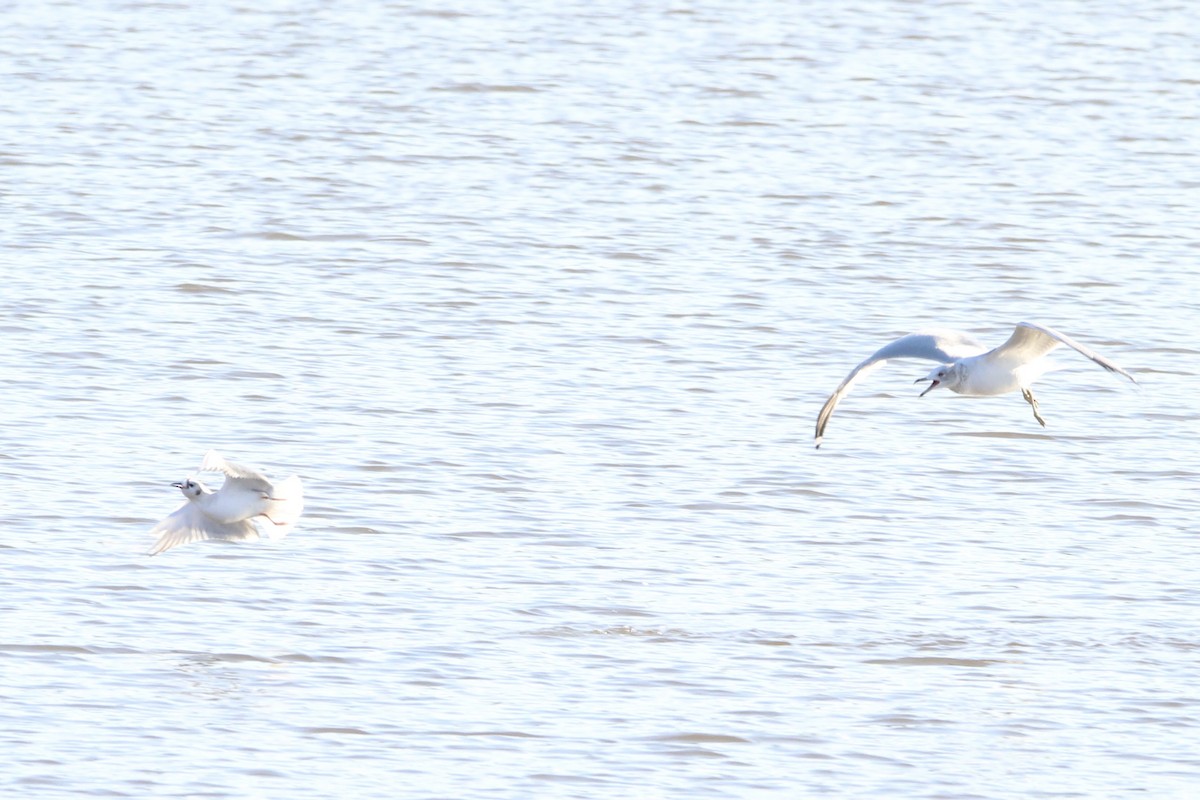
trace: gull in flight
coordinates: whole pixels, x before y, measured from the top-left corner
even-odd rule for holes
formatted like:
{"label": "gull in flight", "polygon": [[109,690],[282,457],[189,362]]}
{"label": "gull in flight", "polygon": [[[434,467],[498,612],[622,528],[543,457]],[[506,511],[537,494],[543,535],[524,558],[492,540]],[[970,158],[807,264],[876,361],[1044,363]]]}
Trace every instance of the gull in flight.
{"label": "gull in flight", "polygon": [[988,350],[967,334],[943,329],[928,330],[907,335],[883,347],[852,370],[823,405],[817,418],[815,438],[816,447],[820,448],[826,427],[838,403],[860,379],[887,363],[891,359],[905,358],[935,361],[941,365],[915,383],[930,381],[929,385],[919,396],[941,387],[966,396],[995,396],[1019,390],[1032,408],[1035,419],[1045,428],[1045,422],[1030,388],[1033,382],[1053,367],[1044,357],[1060,345],[1067,345],[1108,371],[1117,373],[1137,383],[1130,374],[1105,358],[1067,336],[1048,327],[1022,322],[1017,325],[1009,339],[998,347]]}
{"label": "gull in flight", "polygon": [[226,461],[215,450],[205,453],[199,472],[224,472],[225,478],[220,489],[214,491],[198,480],[191,479],[170,484],[184,493],[185,502],[150,531],[160,536],[148,555],[156,555],[178,545],[205,540],[241,541],[265,536],[272,539],[282,539],[297,522],[303,510],[303,490],[299,477],[295,476],[276,484],[256,470]]}

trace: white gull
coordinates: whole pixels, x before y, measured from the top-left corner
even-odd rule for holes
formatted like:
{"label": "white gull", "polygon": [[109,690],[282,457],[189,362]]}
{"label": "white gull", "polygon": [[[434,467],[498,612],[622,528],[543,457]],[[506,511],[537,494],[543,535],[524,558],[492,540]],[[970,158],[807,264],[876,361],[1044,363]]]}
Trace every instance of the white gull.
{"label": "white gull", "polygon": [[299,477],[295,476],[276,484],[256,470],[226,461],[215,451],[210,450],[205,455],[199,471],[221,472],[226,476],[219,490],[213,491],[200,481],[191,479],[173,484],[188,499],[150,532],[160,536],[148,555],[156,555],[178,545],[205,540],[239,541],[258,538],[263,535],[272,539],[283,538],[297,522],[303,510],[303,490]]}
{"label": "white gull", "polygon": [[1137,384],[1130,374],[1105,358],[1067,336],[1048,327],[1022,322],[1017,325],[1009,339],[1001,346],[988,350],[967,334],[951,330],[933,329],[906,335],[881,348],[851,371],[824,404],[817,418],[815,438],[816,447],[820,448],[826,427],[837,405],[858,381],[891,359],[907,358],[934,361],[941,365],[916,382],[930,381],[930,385],[919,396],[923,396],[935,388],[942,387],[966,396],[994,396],[1020,390],[1024,399],[1031,405],[1035,419],[1044,427],[1046,423],[1039,412],[1039,406],[1030,389],[1033,382],[1053,367],[1044,356],[1061,345],[1067,345],[1108,371],[1117,373]]}

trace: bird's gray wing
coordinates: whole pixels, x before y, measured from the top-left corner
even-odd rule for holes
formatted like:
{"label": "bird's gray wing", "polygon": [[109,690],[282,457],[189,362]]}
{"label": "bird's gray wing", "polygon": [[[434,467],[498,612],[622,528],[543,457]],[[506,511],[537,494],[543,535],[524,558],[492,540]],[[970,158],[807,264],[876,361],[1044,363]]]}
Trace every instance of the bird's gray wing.
{"label": "bird's gray wing", "polygon": [[210,518],[193,502],[189,500],[182,505],[152,529],[151,533],[160,536],[148,554],[155,555],[182,544],[206,540],[217,540],[238,541],[259,537],[257,529],[252,521],[244,520],[233,523],[221,523]]}
{"label": "bird's gray wing", "polygon": [[1014,365],[1029,363],[1045,355],[1062,344],[1067,345],[1095,363],[1109,371],[1122,375],[1136,384],[1137,382],[1130,374],[1109,360],[1069,337],[1053,329],[1027,322],[1017,324],[1010,338],[1003,344],[984,355],[984,360]]}
{"label": "bird's gray wing", "polygon": [[939,329],[933,329],[906,335],[884,346],[852,370],[825,402],[819,413],[816,425],[815,445],[819,448],[823,439],[825,428],[837,405],[857,382],[885,364],[887,360],[904,358],[928,360],[947,364],[966,357],[980,354],[986,349],[972,337],[962,332]]}

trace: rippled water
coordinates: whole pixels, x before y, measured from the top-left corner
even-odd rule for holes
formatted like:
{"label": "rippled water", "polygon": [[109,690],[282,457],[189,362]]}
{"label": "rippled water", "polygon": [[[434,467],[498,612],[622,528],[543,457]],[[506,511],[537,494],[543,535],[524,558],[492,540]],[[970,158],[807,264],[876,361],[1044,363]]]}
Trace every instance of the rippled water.
{"label": "rippled water", "polygon": [[[99,3],[12,6],[0,15],[6,101],[0,107],[3,446],[0,450],[0,783],[20,796],[393,797],[1188,797],[1200,778],[1195,666],[1200,639],[1196,520],[1197,131],[1198,11],[1188,4],[866,3],[477,3],[455,5]],[[890,337],[938,323],[999,343],[1022,318],[1067,331],[1137,374],[1140,391],[1069,354],[1037,390],[1049,428],[1039,429],[1021,398],[915,397],[927,365],[893,364],[845,400],[817,452],[811,434],[820,403],[850,368]],[[281,543],[191,545],[148,559],[149,528],[180,500],[173,488],[209,449],[306,480],[309,510],[297,531]]]}

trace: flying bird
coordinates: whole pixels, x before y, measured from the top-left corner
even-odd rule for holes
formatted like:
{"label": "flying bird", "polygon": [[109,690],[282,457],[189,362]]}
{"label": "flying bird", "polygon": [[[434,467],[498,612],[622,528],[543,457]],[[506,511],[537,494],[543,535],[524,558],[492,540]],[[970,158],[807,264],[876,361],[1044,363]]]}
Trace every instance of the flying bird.
{"label": "flying bird", "polygon": [[199,480],[191,479],[170,484],[180,490],[186,499],[184,503],[152,529],[151,533],[160,536],[148,555],[156,555],[178,545],[205,540],[241,541],[263,537],[274,539],[283,538],[297,522],[303,510],[303,489],[298,475],[276,484],[256,470],[227,461],[211,449],[205,454],[199,472],[221,472],[226,476],[221,487],[215,492]]}
{"label": "flying bird", "polygon": [[915,383],[929,382],[929,386],[918,396],[923,397],[935,388],[945,388],[965,396],[995,396],[1019,390],[1032,408],[1035,419],[1042,427],[1046,425],[1030,387],[1032,383],[1053,367],[1045,356],[1061,345],[1066,345],[1105,369],[1137,382],[1130,374],[1112,362],[1056,330],[1031,323],[1018,323],[1010,338],[998,347],[988,350],[968,334],[944,329],[933,329],[906,335],[883,347],[853,369],[826,401],[820,411],[816,422],[815,443],[819,449],[827,425],[837,405],[857,382],[892,359],[909,358],[939,362],[939,366]]}

